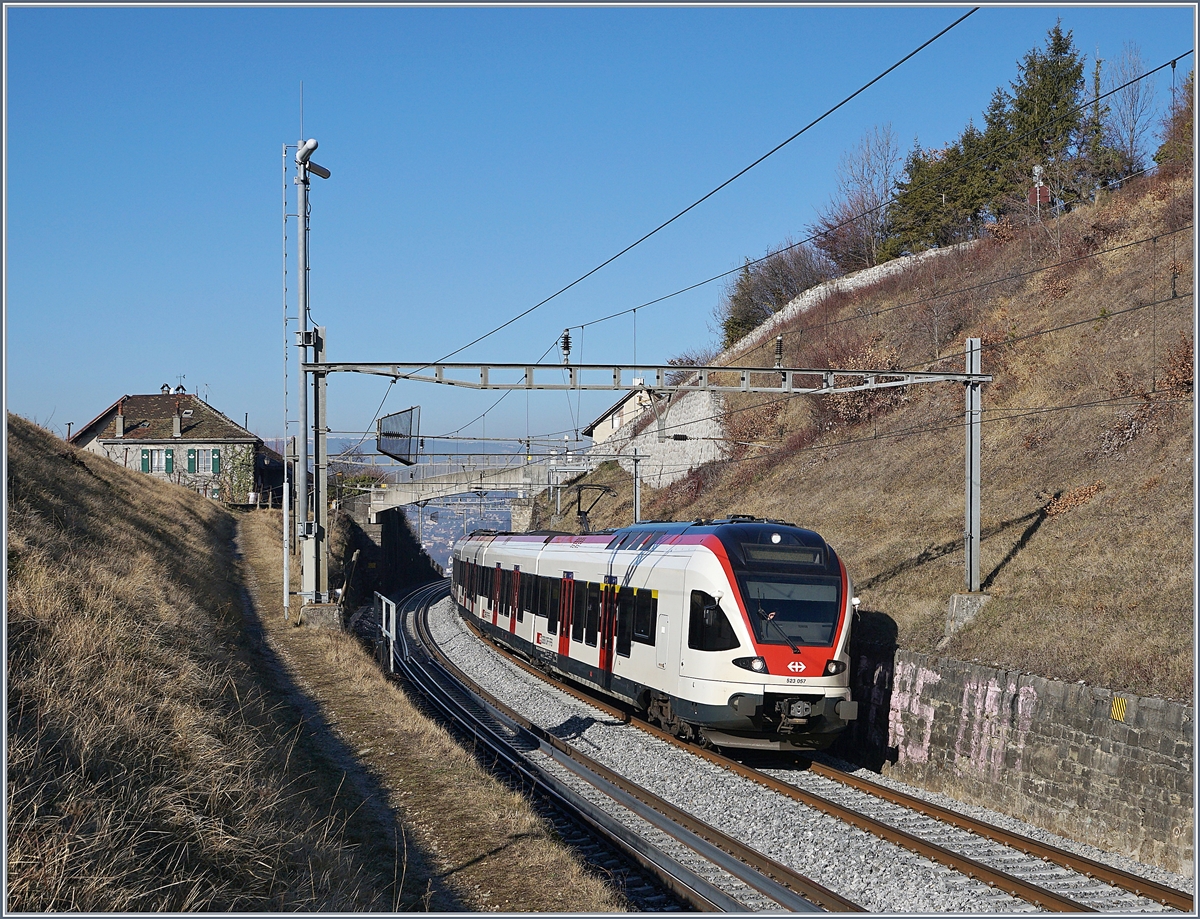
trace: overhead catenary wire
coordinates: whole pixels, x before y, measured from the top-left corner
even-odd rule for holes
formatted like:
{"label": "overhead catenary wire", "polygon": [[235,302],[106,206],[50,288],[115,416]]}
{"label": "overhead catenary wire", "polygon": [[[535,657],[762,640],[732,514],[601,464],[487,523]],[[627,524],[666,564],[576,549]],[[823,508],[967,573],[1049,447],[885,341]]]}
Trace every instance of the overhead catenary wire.
{"label": "overhead catenary wire", "polygon": [[664,229],[802,135],[885,77],[978,11],[980,7],[973,8],[892,65],[773,148],[659,225],[576,279],[542,300],[457,349],[450,352],[432,363],[440,363],[475,345],[535,311],[577,285]]}
{"label": "overhead catenary wire", "polygon": [[[997,349],[1083,325],[1106,321],[1114,317],[1173,302],[1184,305],[1193,292],[1189,291],[1173,297],[1141,304],[1115,311],[1111,311],[1034,332],[1015,338],[999,342],[981,345],[985,349]],[[752,405],[737,409],[726,410],[719,413],[672,424],[664,424],[662,431],[669,431],[675,428],[685,427],[706,421],[717,421],[734,414],[765,408],[793,398],[790,394],[769,397]],[[836,389],[830,391],[825,395],[833,395],[837,393]]]}
{"label": "overhead catenary wire", "polygon": [[[915,50],[826,112],[729,179],[658,227],[571,283],[533,306],[464,346],[449,353],[433,363],[438,363],[458,354],[527,315],[572,287],[650,237],[729,184],[790,142],[795,139],[869,87],[956,26],[979,9],[975,7]],[[782,252],[802,245],[815,239],[824,233],[817,233],[758,259],[747,261],[745,266],[740,266],[710,277],[658,298],[567,328],[584,330],[587,326],[598,324],[622,316],[632,314],[634,323],[635,347],[636,349],[636,310],[655,305],[728,276],[742,270],[743,267],[756,265]],[[1062,120],[1085,109],[1133,84],[1149,77],[1167,67],[1171,67],[1173,83],[1177,61],[1193,53],[1193,49],[1189,49],[1171,60],[1124,83],[1052,118],[1044,124],[1036,126],[1023,134],[1011,138],[997,149],[1002,149],[1049,125]],[[880,315],[885,312],[953,295],[954,291],[937,294],[923,299],[877,311],[871,315]],[[892,204],[890,200],[874,208],[868,209],[859,214],[850,217],[832,229],[836,229],[883,209]],[[969,288],[965,288],[957,292],[965,292],[1023,276],[1019,274],[997,279]],[[950,174],[965,168],[980,159],[995,152],[991,151],[960,163]],[[483,418],[507,396],[507,391],[495,403],[462,428],[468,426]],[[572,424],[577,438],[579,423],[572,412]],[[832,325],[855,320],[861,317],[850,317],[835,321]],[[1065,262],[1087,258],[1099,253],[1092,253]],[[1026,273],[1030,274],[1037,271],[1046,270],[1052,266],[1045,266]],[[932,181],[916,188],[923,188],[932,183]],[[1104,251],[1115,251],[1121,247]],[[384,401],[388,398],[385,391]]]}
{"label": "overhead catenary wire", "polygon": [[[753,260],[748,260],[741,265],[691,284],[667,294],[571,327],[581,329],[589,325],[599,324],[669,300],[707,285],[764,262],[780,253],[789,251],[811,242],[820,237],[885,209],[895,201],[894,197],[879,205],[853,215],[832,227],[804,238]],[[1010,145],[1029,136],[1035,132],[1081,111],[1169,66],[1174,73],[1175,62],[1191,54],[1193,50],[1188,50],[1175,58],[1107,92],[1088,100],[1072,109],[1067,110],[1015,137],[993,150],[964,161],[943,175],[913,187],[912,191],[922,190],[941,180]]]}

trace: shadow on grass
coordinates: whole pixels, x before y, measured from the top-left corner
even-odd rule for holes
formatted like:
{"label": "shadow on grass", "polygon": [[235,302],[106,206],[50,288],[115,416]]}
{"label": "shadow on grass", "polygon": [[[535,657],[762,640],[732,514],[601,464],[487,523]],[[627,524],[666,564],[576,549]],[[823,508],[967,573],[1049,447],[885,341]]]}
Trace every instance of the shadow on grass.
{"label": "shadow on grass", "polygon": [[[1046,517],[1046,511],[1043,507],[1022,516],[1010,519],[981,530],[981,541],[985,542],[1001,535],[1014,527],[1025,524],[1026,528],[1005,557],[987,577],[981,586],[984,590],[991,584],[1002,569],[1013,560],[1040,526]],[[901,575],[963,549],[962,539],[955,539],[936,546],[930,546],[914,557],[903,561],[856,584],[862,590],[873,589]]]}
{"label": "shadow on grass", "polygon": [[[873,771],[880,773],[885,763],[896,763],[898,756],[897,748],[889,745],[890,715],[898,631],[896,622],[885,613],[859,609],[852,631],[849,650],[851,659],[850,678],[852,697],[859,702],[859,716],[829,749],[831,754]],[[1025,547],[1047,517],[1046,507],[990,527],[981,533],[982,540],[994,539],[1014,528],[1024,525],[1024,529],[1005,556],[982,582],[981,588],[987,591],[999,574]],[[961,549],[963,544],[958,540],[928,548],[916,557],[905,561],[861,583],[863,589],[876,587],[902,574]]]}
{"label": "shadow on grass", "polygon": [[338,815],[348,837],[358,845],[364,869],[385,881],[391,909],[399,911],[464,911],[470,908],[443,881],[447,875],[437,872],[432,855],[417,845],[411,833],[406,831],[402,815],[388,804],[388,793],[325,719],[319,707],[290,676],[281,660],[266,640],[262,621],[249,591],[243,588],[243,618],[247,652],[255,657],[256,671],[261,672],[295,718],[295,733],[313,768],[306,776],[314,783],[308,794],[318,796],[320,807]]}

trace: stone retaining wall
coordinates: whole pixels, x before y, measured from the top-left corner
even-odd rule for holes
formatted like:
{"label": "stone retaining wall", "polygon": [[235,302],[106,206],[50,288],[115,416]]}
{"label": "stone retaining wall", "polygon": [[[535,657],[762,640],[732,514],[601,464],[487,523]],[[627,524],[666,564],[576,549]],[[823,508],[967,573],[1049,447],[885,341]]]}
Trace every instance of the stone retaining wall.
{"label": "stone retaining wall", "polygon": [[860,704],[860,718],[833,751],[893,777],[968,802],[987,806],[1067,837],[1127,855],[1193,877],[1193,708],[1184,704],[1040,678],[1023,673],[875,645],[860,641],[853,654],[852,689]]}

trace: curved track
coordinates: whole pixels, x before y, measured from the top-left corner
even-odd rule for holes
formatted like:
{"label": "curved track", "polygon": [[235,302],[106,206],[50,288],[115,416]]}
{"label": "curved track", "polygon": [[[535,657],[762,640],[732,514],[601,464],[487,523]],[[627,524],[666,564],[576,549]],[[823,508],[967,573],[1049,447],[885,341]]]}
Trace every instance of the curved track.
{"label": "curved track", "polygon": [[621,776],[531,722],[487,694],[440,653],[425,627],[428,606],[448,595],[444,582],[426,586],[407,596],[398,609],[400,623],[392,666],[442,714],[466,732],[524,785],[550,800],[634,862],[692,908],[708,911],[862,911],[859,906],[695,818]]}
{"label": "curved track", "polygon": [[[1103,903],[1105,884],[1187,913],[1193,910],[1193,895],[1013,832],[916,797],[813,761],[801,774],[773,768],[770,773],[712,750],[687,743],[635,716],[628,709],[550,676],[522,658],[490,642],[491,646],[515,665],[617,719],[778,792],[975,879],[1050,911],[1096,911],[1110,907],[1090,903]],[[806,776],[816,776],[852,790],[850,794],[813,790]],[[953,846],[935,840],[946,841],[959,830],[971,835]],[[480,640],[488,640],[468,619],[463,620]],[[861,800],[852,801],[854,791]]]}

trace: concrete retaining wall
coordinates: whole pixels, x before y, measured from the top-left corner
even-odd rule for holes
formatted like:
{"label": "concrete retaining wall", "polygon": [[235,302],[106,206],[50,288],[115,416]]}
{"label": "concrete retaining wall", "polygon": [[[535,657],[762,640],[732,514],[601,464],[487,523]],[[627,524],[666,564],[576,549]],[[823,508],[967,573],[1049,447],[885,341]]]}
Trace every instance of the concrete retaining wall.
{"label": "concrete retaining wall", "polygon": [[[669,404],[665,421],[667,438],[677,434],[688,435],[687,441],[659,440],[656,420],[650,411],[626,423],[589,451],[599,462],[621,453],[618,462],[625,471],[632,474],[634,465],[629,457],[635,446],[646,459],[640,463],[643,482],[650,487],[661,488],[685,476],[692,468],[723,458],[721,447],[725,434],[720,422],[723,401],[718,393],[688,392]],[[957,253],[975,244],[969,242],[944,249],[929,250],[918,255],[903,257],[820,284],[801,294],[738,342],[713,360],[713,364],[733,363],[735,357],[775,336],[778,328],[835,294],[853,291],[879,282],[890,276],[910,270],[928,261]],[[635,435],[634,429],[640,426],[644,429]],[[646,415],[652,419],[646,427]]]}
{"label": "concrete retaining wall", "polygon": [[890,648],[867,640],[855,648],[852,677],[855,696],[860,702],[860,719],[834,751],[899,779],[971,803],[984,805],[1076,840],[1117,851],[1187,876],[1193,876],[1193,709],[1183,704],[1046,679],[1021,673]]}
{"label": "concrete retaining wall", "polygon": [[649,425],[634,435],[635,423],[629,423],[589,451],[598,462],[619,452],[618,461],[623,470],[633,475],[632,453],[635,446],[644,458],[640,463],[642,482],[649,487],[661,488],[686,475],[690,469],[722,457],[721,446],[724,434],[720,421],[723,403],[719,394],[704,392],[688,392],[675,399],[665,409],[666,438],[681,434],[690,439],[681,441],[670,439],[660,441],[657,421],[649,411]]}

